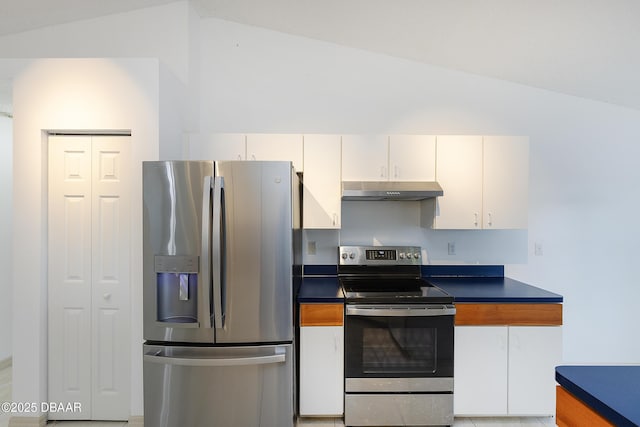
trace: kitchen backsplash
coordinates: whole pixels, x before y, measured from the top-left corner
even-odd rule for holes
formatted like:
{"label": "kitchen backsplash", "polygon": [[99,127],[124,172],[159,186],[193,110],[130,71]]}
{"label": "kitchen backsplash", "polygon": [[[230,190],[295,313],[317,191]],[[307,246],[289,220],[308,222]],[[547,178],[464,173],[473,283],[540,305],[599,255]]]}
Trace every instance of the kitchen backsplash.
{"label": "kitchen backsplash", "polygon": [[[426,229],[420,226],[420,202],[405,201],[401,202],[367,202],[353,201],[342,203],[342,228],[338,230],[304,230],[303,237],[303,260],[305,264],[316,265],[337,263],[337,245],[414,245],[423,247],[423,263],[434,264],[522,264],[528,262],[528,230],[438,230]],[[450,243],[453,243],[453,253],[450,254]]]}

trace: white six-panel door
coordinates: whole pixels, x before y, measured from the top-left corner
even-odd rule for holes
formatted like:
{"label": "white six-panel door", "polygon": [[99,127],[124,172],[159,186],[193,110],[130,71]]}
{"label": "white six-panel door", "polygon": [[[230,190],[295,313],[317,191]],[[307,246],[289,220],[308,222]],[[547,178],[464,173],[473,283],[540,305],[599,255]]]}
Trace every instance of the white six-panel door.
{"label": "white six-panel door", "polygon": [[82,412],[49,412],[49,419],[127,420],[129,415],[130,362],[129,339],[130,332],[129,287],[129,156],[130,142],[127,136],[49,136],[49,269],[48,273],[49,317],[49,371],[48,398],[49,402],[80,403]]}

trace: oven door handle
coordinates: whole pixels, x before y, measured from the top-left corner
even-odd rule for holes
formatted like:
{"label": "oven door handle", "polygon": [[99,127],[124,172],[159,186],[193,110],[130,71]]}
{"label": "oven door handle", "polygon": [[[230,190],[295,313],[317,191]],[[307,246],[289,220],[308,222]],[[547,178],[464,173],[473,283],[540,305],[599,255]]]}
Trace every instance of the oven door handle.
{"label": "oven door handle", "polygon": [[442,316],[455,315],[457,309],[452,305],[440,305],[418,306],[380,306],[346,305],[346,316],[369,316],[392,317],[405,317],[410,316],[414,317],[437,316]]}

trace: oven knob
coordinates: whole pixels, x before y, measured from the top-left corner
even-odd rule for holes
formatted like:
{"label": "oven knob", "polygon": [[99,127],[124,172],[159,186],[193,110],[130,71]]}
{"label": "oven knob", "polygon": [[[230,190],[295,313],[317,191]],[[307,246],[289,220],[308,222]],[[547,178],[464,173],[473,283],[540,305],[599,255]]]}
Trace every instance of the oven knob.
{"label": "oven knob", "polygon": [[401,252],[399,255],[400,260],[401,259],[404,259],[405,257],[405,253]]}
{"label": "oven knob", "polygon": [[414,255],[413,255],[415,259],[419,259],[420,257],[420,253],[416,253],[418,252],[414,253]]}
{"label": "oven knob", "polygon": [[354,259],[355,257],[355,255],[352,251],[349,255],[350,260],[351,259]]}
{"label": "oven knob", "polygon": [[346,260],[348,256],[349,255],[345,252],[343,253],[342,253],[341,257]]}

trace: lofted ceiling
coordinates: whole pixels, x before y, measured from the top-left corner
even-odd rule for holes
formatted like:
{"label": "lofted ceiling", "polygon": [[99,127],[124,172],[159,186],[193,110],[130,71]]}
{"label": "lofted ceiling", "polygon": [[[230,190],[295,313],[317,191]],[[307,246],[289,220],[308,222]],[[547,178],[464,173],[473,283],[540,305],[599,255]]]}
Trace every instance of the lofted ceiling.
{"label": "lofted ceiling", "polygon": [[[633,108],[640,109],[640,0],[333,0],[189,0],[201,17],[213,17],[417,61],[433,65],[496,78],[563,93]],[[0,0],[0,36],[50,25],[97,17],[172,2],[164,0]]]}

